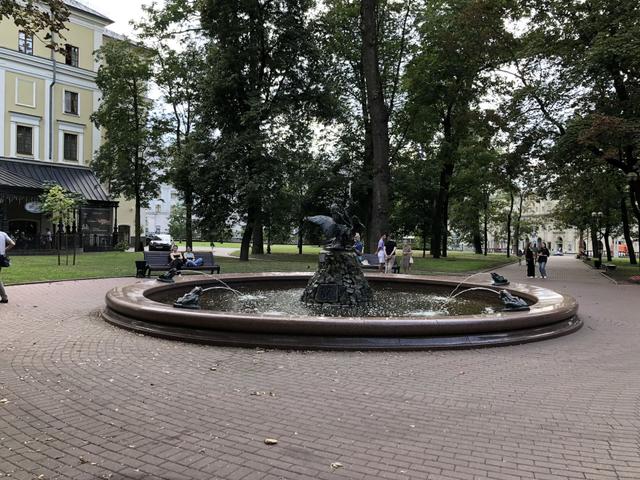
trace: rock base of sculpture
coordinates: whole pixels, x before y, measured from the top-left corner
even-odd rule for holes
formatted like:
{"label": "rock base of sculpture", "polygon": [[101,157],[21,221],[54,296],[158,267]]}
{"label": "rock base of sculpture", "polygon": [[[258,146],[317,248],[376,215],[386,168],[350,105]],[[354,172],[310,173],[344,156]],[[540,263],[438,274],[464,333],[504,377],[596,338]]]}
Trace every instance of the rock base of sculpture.
{"label": "rock base of sculpture", "polygon": [[324,256],[324,262],[320,264],[318,270],[308,283],[301,298],[303,302],[309,305],[349,308],[364,306],[372,302],[373,298],[373,292],[368,283],[353,252],[340,250],[329,250]]}

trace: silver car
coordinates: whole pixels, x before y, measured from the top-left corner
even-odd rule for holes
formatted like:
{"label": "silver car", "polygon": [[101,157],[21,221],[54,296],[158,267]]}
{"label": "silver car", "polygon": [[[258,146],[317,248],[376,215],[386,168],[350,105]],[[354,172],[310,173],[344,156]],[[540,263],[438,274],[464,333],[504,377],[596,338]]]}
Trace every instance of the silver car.
{"label": "silver car", "polygon": [[170,235],[166,234],[155,234],[151,239],[149,243],[149,251],[163,250],[170,251],[173,241]]}

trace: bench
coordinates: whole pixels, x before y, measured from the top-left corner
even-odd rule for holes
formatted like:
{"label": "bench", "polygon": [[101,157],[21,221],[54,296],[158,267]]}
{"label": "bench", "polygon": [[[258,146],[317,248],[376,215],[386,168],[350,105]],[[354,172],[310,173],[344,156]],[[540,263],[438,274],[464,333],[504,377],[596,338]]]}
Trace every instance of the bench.
{"label": "bench", "polygon": [[[170,269],[168,262],[169,255],[168,252],[152,252],[144,251],[144,260],[146,263],[146,276],[150,276],[152,271],[166,271]],[[203,264],[200,266],[184,266],[179,270],[204,271],[209,271],[213,274],[215,272],[220,274],[220,265],[216,265],[212,252],[193,252],[195,257],[196,258],[203,258]]]}
{"label": "bench", "polygon": [[614,264],[602,264],[602,269],[606,271],[611,271],[616,270],[617,266]]}
{"label": "bench", "polygon": [[[362,256],[363,258],[363,263],[360,264],[362,269],[371,269],[378,270],[380,265],[377,254],[364,253]],[[392,273],[400,273],[400,266],[398,262],[398,258],[396,256],[395,262],[392,268]]]}

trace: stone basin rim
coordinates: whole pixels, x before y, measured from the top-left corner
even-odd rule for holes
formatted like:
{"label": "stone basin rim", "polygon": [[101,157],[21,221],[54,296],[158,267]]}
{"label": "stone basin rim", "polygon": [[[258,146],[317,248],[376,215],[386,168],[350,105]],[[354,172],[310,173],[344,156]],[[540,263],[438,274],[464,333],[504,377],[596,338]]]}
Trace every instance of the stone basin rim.
{"label": "stone basin rim", "polygon": [[[462,341],[469,346],[468,335],[492,335],[518,331],[519,343],[565,334],[580,328],[581,322],[576,317],[578,305],[572,297],[534,285],[524,284],[511,284],[505,287],[490,286],[490,282],[464,282],[462,287],[485,287],[497,291],[505,289],[532,302],[530,312],[498,312],[491,314],[421,317],[336,317],[320,316],[242,314],[209,310],[181,310],[155,301],[148,297],[174,289],[185,290],[197,285],[217,285],[219,279],[230,285],[246,282],[254,283],[303,282],[311,277],[311,272],[270,272],[253,274],[228,274],[213,276],[191,276],[178,279],[175,284],[161,284],[155,280],[145,281],[113,289],[106,295],[106,308],[103,313],[104,319],[120,326],[151,333],[155,324],[159,330],[190,328],[233,335],[259,335],[343,337],[355,336],[377,338],[386,337],[396,343],[399,337],[417,337],[468,336]],[[367,274],[367,279],[373,283],[387,283],[424,286],[433,285],[454,287],[461,281],[432,276]],[[546,334],[532,333],[531,340],[522,339],[525,329],[535,330],[545,328]],[[170,336],[166,332],[158,335]],[[268,341],[262,338],[262,344]]]}

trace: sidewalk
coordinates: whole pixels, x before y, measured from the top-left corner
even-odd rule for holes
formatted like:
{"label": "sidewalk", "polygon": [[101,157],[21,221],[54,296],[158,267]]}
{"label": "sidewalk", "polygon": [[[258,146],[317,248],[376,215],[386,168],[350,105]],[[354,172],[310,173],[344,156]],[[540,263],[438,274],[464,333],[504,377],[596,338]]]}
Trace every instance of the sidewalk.
{"label": "sidewalk", "polygon": [[[320,479],[609,479],[640,479],[640,288],[635,285],[617,285],[570,257],[551,257],[548,267],[549,279],[525,279],[525,266],[510,265],[498,271],[515,283],[528,281],[576,296],[585,326],[572,335],[547,341],[503,348],[428,352],[308,352],[223,348],[167,341],[117,329],[97,318],[107,289],[132,282],[131,278],[7,287],[11,303],[0,306],[0,474],[19,479]],[[266,437],[279,440],[276,445],[265,445]]]}

